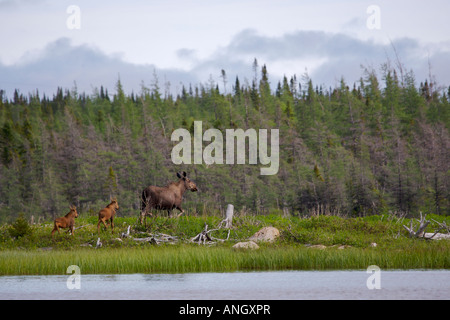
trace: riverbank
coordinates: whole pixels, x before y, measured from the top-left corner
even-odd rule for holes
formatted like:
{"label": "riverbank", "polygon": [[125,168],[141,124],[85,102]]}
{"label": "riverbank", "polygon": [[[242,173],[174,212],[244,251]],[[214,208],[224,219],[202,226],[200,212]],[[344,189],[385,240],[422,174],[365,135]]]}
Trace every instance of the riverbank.
{"label": "riverbank", "polygon": [[[136,224],[136,218],[120,217],[115,220],[116,227],[113,235],[110,229],[97,234],[96,217],[81,217],[77,219],[74,237],[65,232],[55,235],[55,241],[50,236],[52,227],[50,223],[31,226],[31,231],[26,235],[16,238],[11,236],[9,224],[0,228],[0,275],[30,275],[65,274],[69,265],[78,265],[83,274],[157,273],[224,272],[262,270],[334,270],[365,269],[370,265],[376,265],[383,269],[450,269],[450,240],[433,240],[411,239],[402,226],[406,222],[393,217],[374,216],[363,218],[344,218],[333,216],[321,216],[304,218],[294,217],[272,216],[247,216],[235,218],[228,240],[207,246],[188,241],[204,229],[205,222],[212,228],[220,223],[221,218],[212,216],[204,217],[185,216],[178,218],[160,217],[148,220],[147,228]],[[245,240],[264,226],[274,226],[280,230],[280,236],[274,243],[261,243],[258,250],[237,250],[231,247],[237,242]],[[173,243],[162,243],[157,246],[154,242],[138,241],[131,238],[120,238],[121,233],[126,233],[129,225],[133,237],[148,237],[155,234],[169,234],[177,240]],[[221,229],[212,234],[215,238],[226,239],[229,231]],[[450,221],[442,217],[432,217],[438,221]],[[432,231],[435,226],[431,222],[427,230]],[[99,236],[103,246],[97,247]]]}

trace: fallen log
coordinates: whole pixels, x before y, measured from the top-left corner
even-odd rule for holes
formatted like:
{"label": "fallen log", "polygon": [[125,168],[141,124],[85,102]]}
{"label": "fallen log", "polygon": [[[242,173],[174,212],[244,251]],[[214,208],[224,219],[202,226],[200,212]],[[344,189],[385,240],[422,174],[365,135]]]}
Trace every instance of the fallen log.
{"label": "fallen log", "polygon": [[446,234],[437,232],[433,233],[425,233],[423,237],[428,240],[436,240],[449,239],[450,241],[450,234]]}
{"label": "fallen log", "polygon": [[150,234],[150,236],[141,238],[130,237],[132,240],[140,242],[149,242],[153,244],[168,243],[175,243],[178,241],[178,237],[168,235],[164,234]]}
{"label": "fallen log", "polygon": [[426,213],[423,217],[422,212],[420,212],[420,220],[416,219],[419,223],[417,231],[414,230],[413,225],[413,219],[410,220],[410,226],[408,227],[404,225],[403,226],[409,233],[410,237],[414,237],[421,238],[428,240],[450,239],[450,233],[445,234],[439,232],[444,229],[450,232],[450,228],[445,222],[441,223],[433,219],[433,222],[437,223],[439,227],[434,233],[425,233],[425,229],[430,223],[430,221],[426,220]]}

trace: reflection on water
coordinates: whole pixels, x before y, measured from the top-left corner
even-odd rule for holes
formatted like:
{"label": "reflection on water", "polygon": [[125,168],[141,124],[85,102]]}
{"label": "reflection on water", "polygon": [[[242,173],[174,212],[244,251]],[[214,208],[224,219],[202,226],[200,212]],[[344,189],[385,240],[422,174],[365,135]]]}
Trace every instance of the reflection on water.
{"label": "reflection on water", "polygon": [[111,299],[138,299],[167,300],[174,299],[271,300],[282,299],[286,300],[299,299],[450,299],[450,270],[381,271],[380,276],[381,289],[368,290],[367,279],[372,275],[363,270],[358,271],[285,271],[263,272],[207,273],[163,274],[87,275],[81,274],[81,288],[69,290],[67,286],[67,280],[70,275],[56,276],[0,276],[0,299]]}

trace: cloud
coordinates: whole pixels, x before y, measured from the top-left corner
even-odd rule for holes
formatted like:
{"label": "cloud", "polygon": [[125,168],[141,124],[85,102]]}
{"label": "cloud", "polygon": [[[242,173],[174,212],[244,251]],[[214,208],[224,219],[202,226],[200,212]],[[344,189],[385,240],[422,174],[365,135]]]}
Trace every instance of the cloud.
{"label": "cloud", "polygon": [[428,59],[433,67],[432,70],[440,84],[448,86],[450,82],[450,74],[445,71],[450,63],[450,51],[449,46],[442,46],[430,54],[429,49],[432,45],[425,45],[414,39],[405,37],[393,40],[387,43],[378,43],[372,40],[364,40],[342,33],[332,33],[321,31],[297,31],[279,36],[271,37],[259,34],[254,30],[249,29],[241,32],[234,37],[228,45],[219,49],[208,59],[200,62],[192,71],[204,75],[208,72],[216,74],[221,69],[225,69],[228,73],[242,75],[252,78],[251,64],[255,56],[261,64],[266,64],[272,81],[277,81],[284,76],[301,75],[307,69],[310,76],[315,83],[324,84],[332,86],[343,77],[350,84],[359,80],[362,75],[361,65],[379,70],[382,64],[390,61],[393,67],[398,57],[407,70],[413,69],[419,82],[428,77]]}
{"label": "cloud", "polygon": [[44,2],[44,0],[0,0],[0,8],[3,9],[15,8],[21,6],[26,6],[30,5],[35,6]]}
{"label": "cloud", "polygon": [[98,88],[102,85],[110,90],[114,88],[119,75],[125,90],[139,92],[143,81],[147,86],[154,81],[154,75],[155,69],[161,82],[159,85],[162,89],[167,81],[173,86],[179,86],[180,82],[188,83],[198,81],[190,74],[181,70],[158,69],[157,66],[149,64],[141,65],[124,62],[119,54],[107,55],[96,48],[86,45],[74,46],[68,38],[61,38],[48,44],[44,49],[39,52],[27,53],[23,63],[11,65],[4,65],[0,63],[0,88],[6,90],[7,96],[11,97],[15,88],[19,88],[22,93],[32,92],[36,90],[49,94],[56,92],[56,87],[73,88],[76,81],[77,89],[81,92],[91,93],[94,88]]}
{"label": "cloud", "polygon": [[68,38],[61,38],[48,44],[43,50],[26,54],[22,59],[20,64],[8,65],[0,64],[0,89],[6,90],[7,96],[11,98],[14,88],[19,88],[22,93],[27,93],[38,89],[52,95],[58,86],[71,89],[76,81],[78,91],[89,93],[102,85],[112,93],[119,76],[126,91],[139,93],[143,81],[148,87],[154,80],[154,72],[158,75],[160,88],[167,89],[166,83],[170,83],[171,93],[179,93],[182,85],[207,83],[210,78],[219,83],[222,68],[227,74],[229,87],[234,84],[235,77],[239,76],[241,83],[250,82],[254,75],[252,68],[253,59],[257,58],[260,66],[266,63],[269,74],[269,80],[274,88],[279,80],[285,75],[289,77],[295,74],[299,79],[306,69],[314,83],[334,87],[343,76],[349,85],[358,81],[363,74],[361,64],[380,71],[380,65],[389,61],[393,67],[398,56],[407,70],[413,69],[418,81],[423,81],[429,77],[429,66],[439,85],[450,86],[450,75],[447,71],[450,64],[450,51],[448,43],[425,45],[414,39],[408,38],[400,38],[386,44],[361,39],[342,33],[329,33],[321,31],[298,31],[271,37],[259,34],[255,30],[247,29],[235,35],[228,44],[219,48],[207,58],[199,58],[196,49],[182,48],[175,52],[178,59],[187,63],[183,69],[169,68],[162,69],[153,64],[136,64],[125,62],[121,54],[106,54],[93,46],[83,45],[73,45]]}

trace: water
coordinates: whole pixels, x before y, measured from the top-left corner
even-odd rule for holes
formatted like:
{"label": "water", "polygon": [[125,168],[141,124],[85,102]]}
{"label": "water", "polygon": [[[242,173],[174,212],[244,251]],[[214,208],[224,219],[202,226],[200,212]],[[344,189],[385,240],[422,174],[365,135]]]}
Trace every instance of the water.
{"label": "water", "polygon": [[[209,273],[166,274],[85,275],[80,275],[80,289],[68,289],[67,282],[70,275],[44,276],[0,276],[0,299],[65,299],[121,299],[137,299],[166,300],[177,299],[250,300],[264,300],[339,299],[450,299],[450,270],[379,271],[379,289],[368,290],[368,277],[374,277],[376,273],[367,273],[365,269],[358,271],[283,271],[261,272]],[[370,280],[370,285],[377,283]]]}

